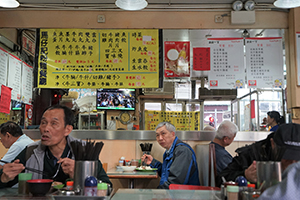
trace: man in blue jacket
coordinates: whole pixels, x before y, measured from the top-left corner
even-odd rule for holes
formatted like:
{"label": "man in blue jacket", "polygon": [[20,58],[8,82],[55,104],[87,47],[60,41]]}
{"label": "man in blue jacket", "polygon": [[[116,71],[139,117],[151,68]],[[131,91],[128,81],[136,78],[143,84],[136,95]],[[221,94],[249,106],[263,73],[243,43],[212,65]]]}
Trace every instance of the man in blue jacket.
{"label": "man in blue jacket", "polygon": [[155,130],[156,134],[156,139],[159,144],[166,150],[163,156],[163,163],[162,163],[155,159],[150,155],[144,154],[142,157],[142,161],[154,168],[158,168],[158,172],[161,177],[160,184],[158,188],[164,189],[168,189],[170,184],[200,185],[198,171],[195,154],[193,150],[188,144],[184,143],[175,136],[175,126],[168,122],[162,122],[157,125]]}

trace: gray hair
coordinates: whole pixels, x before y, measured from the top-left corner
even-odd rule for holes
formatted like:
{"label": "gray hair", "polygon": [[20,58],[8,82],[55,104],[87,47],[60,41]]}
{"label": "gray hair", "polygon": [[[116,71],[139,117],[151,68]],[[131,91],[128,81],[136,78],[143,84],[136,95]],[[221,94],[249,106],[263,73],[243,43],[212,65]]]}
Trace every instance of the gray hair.
{"label": "gray hair", "polygon": [[160,128],[164,126],[166,126],[166,129],[170,132],[175,132],[176,130],[175,126],[169,122],[161,122],[156,126],[155,131]]}
{"label": "gray hair", "polygon": [[216,132],[216,136],[215,137],[219,139],[224,139],[222,138],[227,137],[231,138],[235,136],[238,131],[238,129],[237,125],[230,121],[226,120],[224,120],[219,126]]}

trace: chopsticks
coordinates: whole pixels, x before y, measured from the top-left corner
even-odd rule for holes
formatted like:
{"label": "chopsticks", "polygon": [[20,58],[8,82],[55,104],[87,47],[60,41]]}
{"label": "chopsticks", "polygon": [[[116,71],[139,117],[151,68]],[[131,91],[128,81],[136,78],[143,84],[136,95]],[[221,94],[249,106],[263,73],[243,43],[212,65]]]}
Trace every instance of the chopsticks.
{"label": "chopsticks", "polygon": [[[24,168],[27,169],[29,171],[30,171],[41,174],[48,176],[49,176],[49,174],[43,171],[32,168],[26,167]],[[6,164],[11,162],[9,162],[1,160],[0,161],[1,162]]]}

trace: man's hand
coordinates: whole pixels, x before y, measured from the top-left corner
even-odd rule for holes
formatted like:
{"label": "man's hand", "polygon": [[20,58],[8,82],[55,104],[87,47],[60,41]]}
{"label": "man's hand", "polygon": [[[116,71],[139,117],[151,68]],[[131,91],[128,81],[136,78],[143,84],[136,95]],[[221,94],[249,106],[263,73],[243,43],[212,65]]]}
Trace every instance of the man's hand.
{"label": "man's hand", "polygon": [[146,163],[144,164],[150,165],[153,159],[154,158],[150,155],[145,154],[141,157],[141,161],[144,162]]}
{"label": "man's hand", "polygon": [[249,181],[253,183],[257,182],[257,176],[256,165],[256,161],[252,161],[254,162],[245,170],[245,178]]}
{"label": "man's hand", "polygon": [[60,158],[58,162],[59,163],[61,163],[61,166],[64,173],[69,175],[69,177],[73,179],[74,177],[74,176],[75,160],[73,160],[69,158]]}
{"label": "man's hand", "polygon": [[19,158],[12,163],[8,163],[4,165],[3,166],[3,173],[1,177],[1,181],[2,183],[6,183],[12,180],[20,173],[25,169],[24,165],[22,163],[21,164]]}

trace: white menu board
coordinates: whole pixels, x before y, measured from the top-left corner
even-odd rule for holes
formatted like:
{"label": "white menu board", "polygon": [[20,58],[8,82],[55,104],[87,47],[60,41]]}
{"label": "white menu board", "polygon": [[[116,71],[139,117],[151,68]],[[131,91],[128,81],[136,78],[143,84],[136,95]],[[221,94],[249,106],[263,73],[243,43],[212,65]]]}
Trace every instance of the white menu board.
{"label": "white menu board", "polygon": [[26,104],[31,104],[32,102],[32,97],[33,79],[33,67],[24,62],[23,61],[22,68],[22,96],[21,100]]}
{"label": "white menu board", "polygon": [[297,55],[297,85],[300,86],[300,32],[297,32],[296,35],[296,43],[297,47],[296,49],[297,53],[296,51]]}
{"label": "white menu board", "polygon": [[246,54],[247,82],[248,88],[283,88],[284,81],[283,68],[283,56],[282,37],[271,37],[273,38],[268,37],[268,38],[245,38]]}
{"label": "white menu board", "polygon": [[210,47],[210,54],[211,68],[209,74],[208,73],[209,87],[212,89],[227,89],[244,88],[245,84],[245,77],[243,45],[243,38],[209,38],[208,43]]}
{"label": "white menu board", "polygon": [[9,55],[9,59],[8,76],[8,87],[12,88],[11,97],[12,100],[15,100],[20,101],[21,99],[21,71],[22,63],[20,59],[10,54]]}
{"label": "white menu board", "polygon": [[7,70],[8,58],[8,54],[4,49],[0,48],[0,94],[1,92],[1,85],[5,85],[6,87],[7,77]]}

